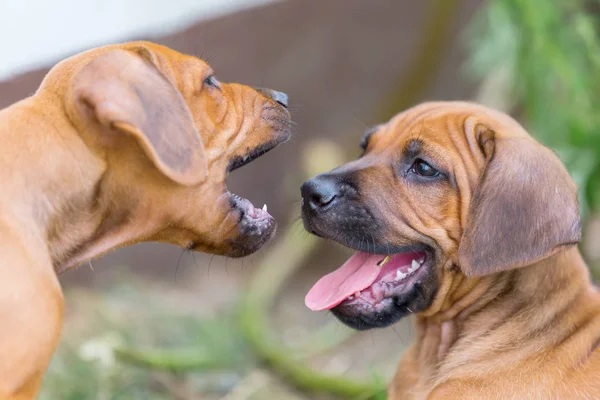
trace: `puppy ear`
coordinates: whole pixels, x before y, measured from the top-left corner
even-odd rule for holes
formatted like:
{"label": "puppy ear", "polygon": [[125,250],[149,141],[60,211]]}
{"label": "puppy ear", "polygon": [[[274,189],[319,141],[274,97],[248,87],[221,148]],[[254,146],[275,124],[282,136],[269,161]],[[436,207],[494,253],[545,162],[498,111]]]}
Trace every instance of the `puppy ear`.
{"label": "puppy ear", "polygon": [[184,185],[195,185],[203,181],[207,174],[207,166],[203,144],[194,123],[192,115],[179,91],[164,77],[152,63],[154,57],[148,49],[143,48],[137,51],[113,50],[96,58],[79,72],[74,81],[74,100],[93,112],[93,117],[103,126],[118,132],[134,136],[146,154],[160,171],[175,182]]}
{"label": "puppy ear", "polygon": [[487,159],[487,165],[473,196],[467,221],[458,252],[460,267],[467,276],[479,276],[529,265],[552,255],[566,246],[575,244],[581,240],[581,226],[576,187],[565,168],[555,154],[529,137],[499,137],[487,129],[478,138]]}

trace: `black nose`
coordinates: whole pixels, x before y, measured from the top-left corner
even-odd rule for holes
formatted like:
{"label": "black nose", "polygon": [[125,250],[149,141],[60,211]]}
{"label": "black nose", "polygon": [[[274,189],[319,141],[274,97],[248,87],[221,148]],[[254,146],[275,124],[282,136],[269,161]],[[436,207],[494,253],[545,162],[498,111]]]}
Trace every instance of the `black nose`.
{"label": "black nose", "polygon": [[314,211],[321,210],[321,211],[335,204],[336,200],[339,200],[341,193],[339,184],[332,178],[324,175],[320,175],[303,183],[301,187],[301,193],[304,204]]}
{"label": "black nose", "polygon": [[276,91],[271,89],[263,88],[255,88],[258,92],[270,98],[283,106],[283,107],[288,108],[288,95],[282,92]]}

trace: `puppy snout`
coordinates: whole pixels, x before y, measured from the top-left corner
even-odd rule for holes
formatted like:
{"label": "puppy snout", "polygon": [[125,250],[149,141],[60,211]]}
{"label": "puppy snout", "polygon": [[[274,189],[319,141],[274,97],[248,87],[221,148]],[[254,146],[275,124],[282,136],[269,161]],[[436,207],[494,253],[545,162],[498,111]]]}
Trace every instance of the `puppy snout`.
{"label": "puppy snout", "polygon": [[324,175],[320,175],[303,183],[301,191],[303,201],[312,211],[323,211],[331,207],[342,197],[341,185],[332,178]]}
{"label": "puppy snout", "polygon": [[285,108],[288,108],[288,95],[285,93],[270,89],[266,88],[255,88],[258,92],[277,102]]}

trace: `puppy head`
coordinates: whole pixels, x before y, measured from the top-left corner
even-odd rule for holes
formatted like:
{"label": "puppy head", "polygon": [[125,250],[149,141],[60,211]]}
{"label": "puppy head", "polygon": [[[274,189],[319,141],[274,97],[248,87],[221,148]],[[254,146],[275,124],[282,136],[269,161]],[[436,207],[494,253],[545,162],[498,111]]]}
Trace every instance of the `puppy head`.
{"label": "puppy head", "polygon": [[525,266],[543,259],[580,240],[581,235],[576,186],[556,156],[531,138],[516,121],[504,114],[468,103],[425,103],[400,114],[390,121],[367,132],[362,143],[364,154],[357,160],[307,181],[302,186],[303,205],[302,212],[306,229],[317,235],[334,240],[358,251],[339,269],[321,279],[307,295],[306,305],[313,310],[329,309],[349,326],[359,329],[388,326],[409,313],[426,311],[435,299],[443,275],[454,268],[469,277],[487,275]]}
{"label": "puppy head", "polygon": [[140,241],[164,241],[191,249],[236,257],[247,255],[257,250],[273,236],[277,224],[266,210],[256,208],[247,200],[228,192],[225,182],[228,173],[270,150],[290,137],[290,115],[287,109],[287,96],[279,92],[218,81],[209,65],[198,58],[181,54],[162,46],[145,42],[136,42],[123,45],[99,48],[70,59],[56,68],[63,71],[68,68],[71,79],[65,109],[88,147],[106,163],[106,169],[98,187],[97,206],[105,215],[92,239],[110,238],[110,242],[96,245],[95,253],[122,244]]}

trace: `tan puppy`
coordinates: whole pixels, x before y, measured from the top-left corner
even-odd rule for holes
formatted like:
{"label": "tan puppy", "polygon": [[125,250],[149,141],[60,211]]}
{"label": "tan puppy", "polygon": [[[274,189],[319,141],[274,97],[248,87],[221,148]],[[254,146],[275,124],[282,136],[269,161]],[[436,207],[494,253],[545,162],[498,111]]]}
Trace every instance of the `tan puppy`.
{"label": "tan puppy", "polygon": [[224,182],[228,172],[243,165],[289,138],[290,124],[286,95],[275,91],[218,82],[206,62],[152,43],[136,42],[95,49],[65,60],[52,69],[35,95],[0,111],[0,162],[0,339],[0,399],[30,399],[35,397],[43,373],[58,342],[62,322],[63,300],[57,274],[112,249],[142,241],[168,242],[190,249],[237,257],[252,253],[273,236],[276,221],[264,210],[254,208],[250,202],[228,192]]}
{"label": "tan puppy", "polygon": [[309,180],[302,186],[304,224],[309,231],[359,250],[344,266],[321,279],[307,295],[306,304],[313,310],[330,309],[344,323],[359,330],[387,326],[414,312],[418,336],[403,358],[389,390],[391,399],[600,399],[600,295],[590,281],[588,270],[577,248],[582,233],[575,185],[557,157],[530,137],[522,127],[507,115],[473,104],[457,102],[420,104],[367,133],[362,144],[365,153],[360,159]]}

